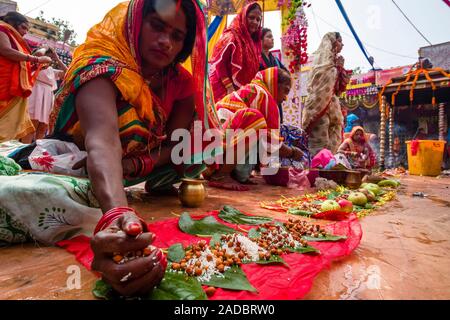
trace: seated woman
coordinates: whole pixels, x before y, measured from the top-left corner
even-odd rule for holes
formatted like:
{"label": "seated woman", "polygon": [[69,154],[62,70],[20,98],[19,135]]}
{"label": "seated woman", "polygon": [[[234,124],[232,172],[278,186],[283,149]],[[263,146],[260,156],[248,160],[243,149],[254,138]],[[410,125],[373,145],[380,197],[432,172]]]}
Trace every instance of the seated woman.
{"label": "seated woman", "polygon": [[[274,68],[270,68],[258,73],[255,79],[249,84],[243,87],[239,90],[227,96],[216,105],[218,112],[224,121],[223,130],[232,129],[230,130],[243,129],[243,134],[231,142],[227,141],[227,132],[225,135],[225,153],[230,152],[232,148],[237,148],[237,141],[248,131],[252,129],[256,132],[265,129],[275,134],[271,136],[279,139],[279,137],[280,121],[278,105],[285,100],[291,88],[291,78],[289,73],[282,69]],[[245,164],[237,164],[237,160],[232,164],[224,164],[215,172],[210,177],[210,186],[226,189],[240,191],[248,190],[248,187],[242,185],[250,182],[251,173],[256,163],[249,163],[249,153],[255,151],[256,146],[246,142],[245,147],[246,160],[245,158]],[[294,160],[301,160],[303,153],[299,148],[292,147],[282,144],[279,150],[279,156],[282,158],[290,158]]]}
{"label": "seated woman", "polygon": [[344,154],[351,165],[353,169],[371,169],[375,166],[376,162],[376,156],[373,150],[367,140],[365,130],[361,127],[358,126],[353,128],[349,138],[344,141],[339,148],[337,154]]}
{"label": "seated woman", "polygon": [[[141,251],[153,242],[155,236],[148,231],[147,225],[128,204],[123,184],[129,185],[147,181],[147,189],[170,189],[175,182],[184,176],[195,177],[204,169],[200,166],[188,165],[176,168],[171,161],[172,144],[168,138],[175,129],[191,129],[196,105],[198,115],[204,116],[202,86],[197,84],[205,79],[205,45],[204,14],[195,0],[168,1],[144,0],[133,0],[118,5],[107,14],[102,22],[90,29],[85,43],[76,49],[73,60],[56,100],[53,118],[54,136],[68,137],[82,150],[87,152],[86,164],[90,183],[70,177],[62,177],[57,183],[66,187],[72,201],[57,198],[44,192],[52,175],[40,180],[39,196],[34,201],[41,201],[40,206],[29,204],[29,213],[26,218],[13,205],[7,208],[10,215],[26,226],[34,238],[47,243],[52,243],[74,235],[83,234],[88,235],[83,227],[103,213],[91,242],[94,258],[92,269],[99,272],[108,283],[122,295],[126,296],[146,293],[161,281],[166,268],[166,261],[161,251],[153,246],[152,255],[118,265],[112,259],[113,253],[123,253]],[[180,64],[192,54],[194,79]],[[55,211],[50,218],[45,212],[51,211]],[[52,204],[51,208],[43,210],[48,203]],[[97,201],[101,211],[94,205]],[[41,218],[35,217],[41,211]],[[41,203],[46,196],[46,204]]]}

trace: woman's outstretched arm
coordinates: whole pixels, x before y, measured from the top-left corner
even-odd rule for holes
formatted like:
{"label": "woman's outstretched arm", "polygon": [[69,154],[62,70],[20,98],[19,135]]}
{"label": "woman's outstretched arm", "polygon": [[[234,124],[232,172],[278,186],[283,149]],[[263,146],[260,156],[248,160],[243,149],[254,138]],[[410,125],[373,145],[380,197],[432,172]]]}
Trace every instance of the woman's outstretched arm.
{"label": "woman's outstretched arm", "polygon": [[118,121],[118,117],[116,105],[117,90],[113,83],[109,80],[104,78],[98,78],[88,82],[79,91],[76,98],[76,109],[85,138],[85,147],[88,154],[87,163],[87,168],[94,192],[104,213],[113,208],[127,206],[127,200],[123,185],[122,150],[119,134]]}

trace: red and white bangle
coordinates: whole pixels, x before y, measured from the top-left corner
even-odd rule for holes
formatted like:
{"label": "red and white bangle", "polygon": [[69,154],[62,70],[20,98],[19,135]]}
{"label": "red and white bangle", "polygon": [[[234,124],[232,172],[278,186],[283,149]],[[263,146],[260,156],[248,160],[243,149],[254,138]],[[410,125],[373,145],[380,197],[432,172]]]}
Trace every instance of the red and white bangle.
{"label": "red and white bangle", "polygon": [[126,213],[131,212],[133,212],[139,219],[142,225],[144,233],[145,232],[149,231],[148,230],[147,224],[145,222],[137,213],[133,208],[125,207],[118,207],[112,209],[104,214],[98,223],[95,229],[94,234],[95,235],[109,227],[111,224],[117,220]]}

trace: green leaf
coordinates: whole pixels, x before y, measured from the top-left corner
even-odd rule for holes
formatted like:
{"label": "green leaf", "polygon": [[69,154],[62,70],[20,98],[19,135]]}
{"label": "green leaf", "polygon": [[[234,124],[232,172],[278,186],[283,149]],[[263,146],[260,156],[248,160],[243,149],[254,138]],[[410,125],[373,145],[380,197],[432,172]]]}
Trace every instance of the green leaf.
{"label": "green leaf", "polygon": [[273,219],[265,217],[259,216],[249,216],[244,214],[238,210],[230,206],[226,206],[219,212],[219,218],[227,222],[236,224],[245,225],[259,225],[273,221]]}
{"label": "green leaf", "polygon": [[251,239],[257,239],[261,238],[261,233],[265,231],[267,229],[261,228],[260,228],[259,232],[257,228],[253,228],[248,231],[247,237]]}
{"label": "green leaf", "polygon": [[148,297],[148,299],[153,300],[207,300],[207,297],[201,285],[197,279],[193,277],[190,277],[185,274],[180,272],[166,272],[165,276],[161,283],[156,287]]}
{"label": "green leaf", "polygon": [[328,235],[328,234],[325,236],[319,237],[317,238],[308,236],[304,236],[301,238],[309,242],[334,242],[344,240],[348,239],[347,238],[346,236]]}
{"label": "green leaf", "polygon": [[117,298],[117,296],[111,286],[102,280],[98,280],[96,283],[94,288],[92,292],[93,294],[97,299],[110,300]]}
{"label": "green leaf", "polygon": [[213,216],[209,216],[201,220],[193,220],[188,213],[183,213],[179,220],[179,228],[184,232],[193,235],[200,236],[211,236],[217,233],[220,234],[232,234],[237,232],[237,231],[218,222]]}
{"label": "green leaf", "polygon": [[290,247],[286,247],[289,249],[293,252],[304,254],[309,253],[318,253],[319,255],[320,251],[319,250],[313,247],[309,246],[305,247],[298,247],[294,248]]}
{"label": "green leaf", "polygon": [[238,291],[243,291],[258,292],[249,282],[245,274],[241,268],[234,266],[226,271],[222,276],[215,275],[211,277],[210,281],[206,282],[202,282],[202,285],[210,286],[218,288],[233,290]]}
{"label": "green leaf", "polygon": [[374,206],[372,204],[368,203],[365,205],[365,209],[370,209],[368,210],[373,209],[374,209]]}
{"label": "green leaf", "polygon": [[268,260],[259,260],[255,262],[253,261],[243,261],[244,264],[249,264],[254,263],[262,265],[263,265],[281,264],[289,268],[289,266],[280,256],[276,255],[272,255],[270,259]]}
{"label": "green leaf", "polygon": [[221,235],[216,233],[216,234],[213,235],[210,241],[210,242],[209,246],[212,248],[215,247],[216,244],[221,244]]}
{"label": "green leaf", "polygon": [[342,194],[336,191],[332,191],[327,197],[328,200],[333,200]]}
{"label": "green leaf", "polygon": [[309,217],[313,215],[313,213],[311,212],[306,211],[297,209],[296,208],[292,208],[288,210],[288,214],[293,215]]}
{"label": "green leaf", "polygon": [[134,299],[143,300],[206,300],[207,298],[205,293],[201,285],[196,278],[190,277],[182,273],[170,272],[166,272],[163,280],[151,293],[145,296],[129,298],[122,297],[117,293],[114,290],[111,286],[102,280],[97,281],[95,287],[92,292],[96,298],[106,300]]}
{"label": "green leaf", "polygon": [[180,262],[185,256],[185,251],[182,244],[180,243],[173,245],[168,249],[168,260],[171,262]]}

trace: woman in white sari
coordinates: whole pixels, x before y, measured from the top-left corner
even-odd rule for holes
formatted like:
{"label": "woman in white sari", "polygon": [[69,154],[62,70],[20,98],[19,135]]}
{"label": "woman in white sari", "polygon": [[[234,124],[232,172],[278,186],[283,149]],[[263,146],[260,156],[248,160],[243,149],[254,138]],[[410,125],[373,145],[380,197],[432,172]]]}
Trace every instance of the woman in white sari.
{"label": "woman in white sari", "polygon": [[339,55],[343,47],[342,39],[339,33],[334,32],[326,34],[323,38],[319,48],[316,52],[312,71],[309,79],[308,88],[308,96],[303,114],[302,124],[303,128],[309,135],[309,146],[312,157],[323,149],[327,149],[334,153],[338,150],[343,138],[343,131],[344,119],[340,105],[339,96],[345,89],[350,79],[351,72],[344,70],[344,58]]}

